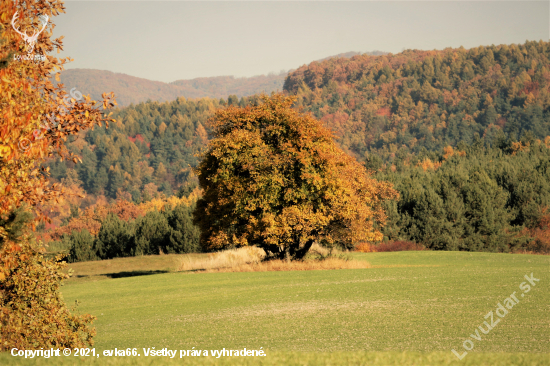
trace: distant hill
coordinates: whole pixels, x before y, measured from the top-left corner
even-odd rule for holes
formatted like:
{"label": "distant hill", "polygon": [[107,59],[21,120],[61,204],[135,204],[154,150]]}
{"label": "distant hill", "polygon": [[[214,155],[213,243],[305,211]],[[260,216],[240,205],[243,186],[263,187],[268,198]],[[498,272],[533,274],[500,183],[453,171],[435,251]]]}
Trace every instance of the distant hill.
{"label": "distant hill", "polygon": [[[230,95],[236,95],[239,97],[248,96],[263,92],[270,93],[273,91],[282,91],[285,78],[289,73],[283,72],[277,75],[273,74],[248,77],[236,78],[232,76],[205,77],[188,80],[181,80],[175,81],[169,84],[179,88],[184,88],[184,90],[194,90],[198,93],[203,93],[202,96],[216,98],[226,98]],[[188,97],[185,93],[182,96]]]}
{"label": "distant hill", "polygon": [[[67,91],[75,87],[84,95],[90,94],[93,100],[101,100],[101,94],[104,92],[115,92],[119,106],[120,107],[138,103],[149,99],[153,100],[164,101],[175,99],[184,90],[178,90],[172,86],[166,83],[144,79],[120,73],[114,73],[110,71],[89,69],[70,69],[62,72],[60,79]],[[198,93],[194,90],[189,90],[188,93],[192,98]]]}
{"label": "distant hill", "polygon": [[355,56],[365,55],[370,56],[379,56],[388,54],[388,52],[381,51],[375,50],[375,51],[363,53],[351,51],[351,52],[342,53],[317,60],[315,61],[319,62],[327,60],[334,58],[347,58],[347,59],[351,58]]}
{"label": "distant hill", "polygon": [[[179,80],[169,83],[160,82],[104,70],[86,69],[69,69],[62,72],[60,80],[64,84],[67,91],[75,87],[83,94],[90,94],[93,100],[101,100],[101,93],[114,91],[119,107],[135,104],[149,100],[162,102],[174,100],[179,97],[184,97],[188,99],[193,99],[206,97],[215,98],[226,98],[230,95],[236,95],[241,98],[263,92],[268,93],[275,91],[282,91],[287,72],[249,77],[236,78],[232,76],[202,77],[189,80]],[[349,58],[362,54],[357,52],[347,52],[320,60],[321,61],[333,58]],[[363,54],[370,55],[382,55],[387,53],[375,51]]]}
{"label": "distant hill", "polygon": [[190,80],[180,80],[170,83],[159,82],[104,70],[84,69],[70,69],[62,72],[60,79],[67,91],[74,87],[84,94],[90,94],[93,100],[100,100],[103,92],[114,92],[116,96],[119,107],[135,104],[149,100],[162,102],[174,100],[182,96],[189,99],[208,97],[213,98],[226,98],[230,95],[234,94],[240,97],[252,95],[264,91],[268,93],[277,90],[281,90],[287,73],[276,75],[271,74],[244,78],[235,78],[231,76],[225,76],[205,78],[198,78]]}

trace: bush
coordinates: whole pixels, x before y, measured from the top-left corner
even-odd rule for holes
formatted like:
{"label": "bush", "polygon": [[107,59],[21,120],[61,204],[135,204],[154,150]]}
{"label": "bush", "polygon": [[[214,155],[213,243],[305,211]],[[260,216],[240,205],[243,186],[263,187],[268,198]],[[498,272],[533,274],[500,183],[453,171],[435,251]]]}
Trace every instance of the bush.
{"label": "bush", "polygon": [[170,232],[168,245],[165,249],[166,252],[171,253],[187,253],[200,251],[200,230],[192,223],[192,213],[193,209],[182,204],[180,204],[171,211],[166,214],[168,223],[171,229]]}
{"label": "bush", "polygon": [[411,241],[390,241],[388,242],[384,242],[377,245],[374,248],[376,252],[384,252],[405,251],[416,251],[427,250],[424,246]]}
{"label": "bush", "polygon": [[79,316],[70,314],[63,301],[59,289],[60,281],[68,276],[61,271],[65,264],[59,262],[63,256],[58,256],[54,259],[45,259],[40,252],[33,250],[27,243],[7,248],[0,253],[0,264],[2,269],[9,268],[8,273],[0,273],[0,351],[6,351],[14,347],[20,349],[57,348],[71,348],[92,346],[95,329],[89,327],[95,318],[89,315]]}
{"label": "bush", "polygon": [[546,254],[550,254],[550,242],[541,240],[542,239],[535,238],[535,239],[531,241],[525,246],[523,248],[525,251],[533,253]]}
{"label": "bush", "polygon": [[122,220],[116,215],[110,212],[107,217],[103,221],[99,232],[94,242],[94,247],[97,253],[97,256],[103,259],[109,259],[117,257],[131,256],[130,250],[132,238],[132,232],[130,224]]}
{"label": "bush", "polygon": [[355,249],[355,251],[360,252],[366,253],[371,252],[375,252],[376,250],[375,246],[374,245],[367,242],[362,242],[364,243],[360,243]]}
{"label": "bush", "polygon": [[167,253],[185,253],[196,252],[200,250],[199,240],[200,236],[199,229],[193,224],[191,215],[193,209],[183,204],[179,204],[172,211],[166,206],[162,212],[154,211],[150,211],[143,217],[136,220],[135,227],[135,233],[131,242],[132,250],[131,248],[132,255],[156,254]]}
{"label": "bush", "polygon": [[132,241],[131,250],[132,255],[140,255],[159,254],[167,249],[170,245],[170,236],[171,230],[166,217],[163,213],[156,211],[150,211],[144,216],[137,219],[135,225],[136,225],[135,234]]}
{"label": "bush", "polygon": [[550,254],[550,214],[546,213],[547,209],[546,207],[542,209],[537,220],[535,227],[531,228],[524,228],[520,234],[527,235],[530,239],[523,243],[519,251],[524,251],[536,253],[546,254]]}
{"label": "bush", "polygon": [[73,231],[69,234],[64,234],[61,241],[53,243],[52,247],[58,249],[69,248],[69,262],[76,262],[121,257],[167,253],[185,253],[196,252],[200,250],[199,240],[200,234],[199,230],[192,222],[192,207],[181,204],[172,209],[167,206],[160,212],[155,210],[149,212],[144,216],[129,222],[123,220],[114,213],[109,213],[102,222],[98,233],[95,239],[86,228],[79,231]]}
{"label": "bush", "polygon": [[64,255],[58,255],[50,260],[43,257],[44,249],[37,250],[28,242],[28,238],[15,242],[7,240],[0,240],[0,351],[6,351],[14,347],[20,349],[59,348],[76,348],[93,346],[92,338],[95,334],[95,329],[91,328],[91,324],[95,318],[89,315],[77,316],[70,313],[63,300],[59,289],[61,280],[69,277],[62,271],[66,264],[62,260]]}
{"label": "bush", "polygon": [[68,244],[66,245],[70,245],[69,258],[69,262],[76,262],[97,260],[98,258],[96,251],[94,247],[94,239],[87,229],[84,229],[80,231],[72,231],[68,236],[65,234],[62,240]]}

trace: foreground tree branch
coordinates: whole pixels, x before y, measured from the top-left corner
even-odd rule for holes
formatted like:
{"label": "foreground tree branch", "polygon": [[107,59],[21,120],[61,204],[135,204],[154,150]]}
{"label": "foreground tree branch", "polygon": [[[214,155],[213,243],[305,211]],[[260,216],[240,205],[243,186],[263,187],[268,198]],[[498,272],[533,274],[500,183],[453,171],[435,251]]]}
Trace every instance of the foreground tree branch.
{"label": "foreground tree branch", "polygon": [[[105,111],[117,104],[112,93],[103,95],[104,101],[100,103],[64,92],[62,83],[53,87],[50,78],[52,73],[61,71],[67,59],[59,60],[48,53],[62,49],[61,39],[50,40],[54,26],[50,19],[64,12],[63,2],[55,0],[21,0],[0,2],[0,290],[0,351],[12,348],[25,349],[86,347],[93,344],[94,329],[89,326],[94,318],[89,315],[72,315],[62,299],[59,290],[60,281],[67,277],[62,271],[62,257],[45,259],[40,243],[35,243],[29,227],[39,220],[48,220],[48,216],[39,210],[40,204],[53,203],[65,193],[61,185],[49,183],[49,170],[42,167],[46,159],[56,156],[78,162],[79,158],[68,151],[65,145],[66,138],[83,130],[108,124],[111,120]],[[35,214],[18,220],[23,210],[29,210]],[[11,25],[17,19],[17,26]]]}

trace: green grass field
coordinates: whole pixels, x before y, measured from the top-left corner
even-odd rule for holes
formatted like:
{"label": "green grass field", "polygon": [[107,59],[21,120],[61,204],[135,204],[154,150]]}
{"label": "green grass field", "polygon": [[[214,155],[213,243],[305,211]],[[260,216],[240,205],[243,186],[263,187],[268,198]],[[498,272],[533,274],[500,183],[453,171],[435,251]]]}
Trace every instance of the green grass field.
{"label": "green grass field", "polygon": [[[47,364],[147,365],[152,364],[221,364],[304,365],[309,364],[352,365],[546,365],[550,364],[550,257],[537,255],[447,252],[354,253],[355,258],[369,261],[374,268],[348,270],[242,273],[177,273],[172,271],[175,257],[168,256],[121,259],[111,263],[93,262],[74,265],[76,278],[67,282],[62,291],[67,304],[80,300],[79,311],[97,316],[95,350],[136,348],[142,357],[100,357],[96,359],[60,356],[49,359],[26,360],[6,354],[0,355],[0,365]],[[165,357],[145,357],[142,348],[167,348],[173,350],[259,349],[263,347],[267,357],[189,357],[169,359]],[[480,341],[469,337],[485,321],[484,317],[514,292],[519,301],[487,335],[479,331]],[[531,272],[540,281],[523,297],[519,286]],[[450,350],[464,353],[463,342],[469,338],[475,346],[461,361]]]}

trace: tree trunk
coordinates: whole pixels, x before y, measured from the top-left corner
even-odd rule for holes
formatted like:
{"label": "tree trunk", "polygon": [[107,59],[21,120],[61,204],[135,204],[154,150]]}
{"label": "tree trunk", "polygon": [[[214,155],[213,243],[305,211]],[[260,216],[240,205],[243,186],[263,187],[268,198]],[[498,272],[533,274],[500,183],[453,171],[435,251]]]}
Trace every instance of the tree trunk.
{"label": "tree trunk", "polygon": [[303,259],[311,247],[314,242],[314,240],[312,239],[308,241],[307,241],[303,247],[295,252],[293,256],[293,259]]}
{"label": "tree trunk", "polygon": [[265,250],[267,255],[266,258],[268,260],[274,258],[280,259],[284,259],[285,257],[285,251],[281,250],[280,246],[274,245],[269,245],[265,244],[260,246]]}

